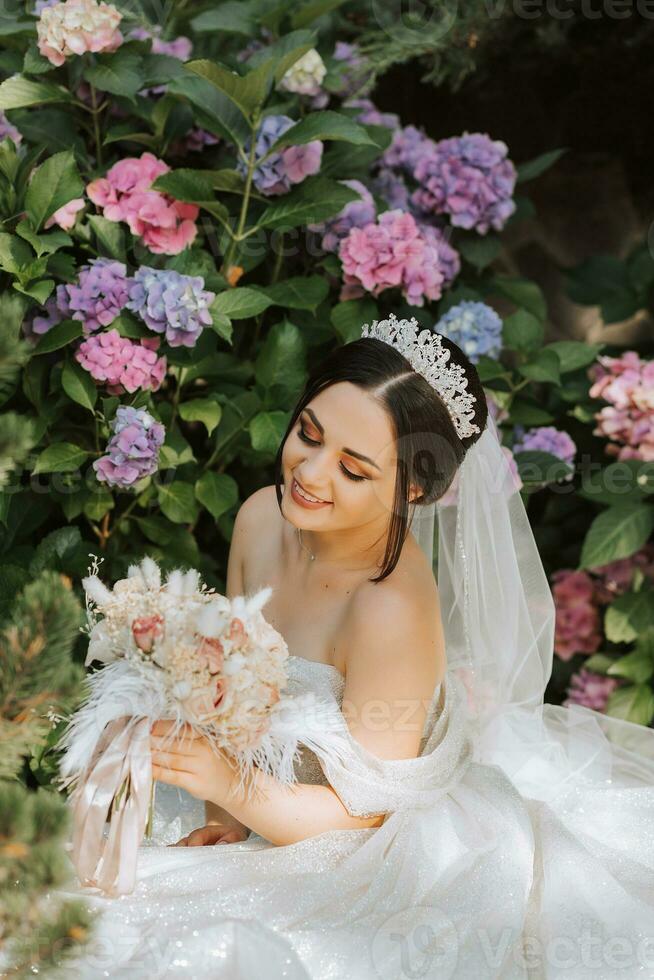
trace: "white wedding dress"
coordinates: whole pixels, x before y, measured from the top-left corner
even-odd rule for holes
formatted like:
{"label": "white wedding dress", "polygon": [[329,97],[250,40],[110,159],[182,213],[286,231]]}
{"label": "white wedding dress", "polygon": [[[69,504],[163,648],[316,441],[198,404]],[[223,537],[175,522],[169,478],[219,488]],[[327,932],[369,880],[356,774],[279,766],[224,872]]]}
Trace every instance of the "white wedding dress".
{"label": "white wedding dress", "polygon": [[[175,848],[164,846],[204,823],[203,804],[177,788],[157,784],[154,840],[139,849],[135,892],[112,900],[89,888],[74,888],[58,894],[86,898],[94,912],[94,937],[84,953],[66,966],[66,977],[143,980],[169,976],[195,980],[399,980],[405,978],[535,980],[603,980],[654,977],[654,783],[642,757],[626,748],[596,753],[606,736],[594,729],[595,713],[542,705],[539,745],[527,744],[510,725],[494,743],[494,763],[477,758],[464,718],[465,686],[455,670],[448,670],[432,701],[417,759],[379,760],[350,738],[349,753],[337,763],[327,750],[323,758],[304,748],[297,774],[300,783],[330,783],[351,815],[389,814],[378,828],[326,832],[290,845],[276,846],[256,834],[236,844]],[[292,656],[288,660],[290,693],[310,692],[340,714],[345,678],[332,666]]]}

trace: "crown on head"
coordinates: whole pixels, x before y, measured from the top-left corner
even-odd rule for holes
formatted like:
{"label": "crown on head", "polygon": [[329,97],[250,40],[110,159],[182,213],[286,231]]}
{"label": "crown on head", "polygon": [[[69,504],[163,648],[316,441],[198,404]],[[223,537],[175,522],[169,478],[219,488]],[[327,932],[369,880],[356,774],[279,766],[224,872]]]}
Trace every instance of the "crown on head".
{"label": "crown on head", "polygon": [[365,324],[362,329],[362,337],[374,337],[387,343],[400,352],[437,392],[445,404],[460,440],[480,431],[480,427],[473,421],[475,415],[473,406],[477,399],[472,393],[467,391],[468,382],[463,365],[446,363],[450,360],[451,351],[442,344],[440,335],[425,328],[419,332],[416,318],[398,320],[392,313],[388,319]]}

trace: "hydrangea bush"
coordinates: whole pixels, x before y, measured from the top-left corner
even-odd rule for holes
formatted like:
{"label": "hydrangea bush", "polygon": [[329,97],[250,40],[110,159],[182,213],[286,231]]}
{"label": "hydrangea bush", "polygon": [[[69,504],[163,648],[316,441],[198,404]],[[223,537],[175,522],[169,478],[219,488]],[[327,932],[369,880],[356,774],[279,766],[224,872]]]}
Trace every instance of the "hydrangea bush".
{"label": "hydrangea bush", "polygon": [[[651,579],[638,558],[652,533],[652,362],[636,352],[603,352],[604,344],[546,340],[547,307],[537,284],[505,272],[503,232],[533,213],[523,186],[557,161],[558,150],[532,161],[512,161],[509,146],[487,132],[425,133],[374,104],[370,70],[353,26],[344,37],[332,4],[182,4],[165,25],[149,22],[146,5],[74,0],[41,0],[5,24],[0,62],[0,269],[4,338],[2,399],[14,473],[0,495],[2,565],[53,566],[76,580],[87,572],[89,552],[100,551],[116,579],[146,550],[162,563],[196,565],[206,580],[222,590],[233,521],[240,502],[271,478],[271,465],[310,363],[333,346],[359,337],[362,324],[393,312],[450,336],[475,363],[552,579],[557,603],[557,668],[584,667],[568,675],[570,698],[649,725],[654,717]],[[622,561],[633,561],[633,576],[613,592],[598,570]],[[625,493],[606,489],[617,466],[628,482]],[[593,485],[581,465],[596,463]],[[652,272],[643,258],[638,268],[641,280]],[[575,529],[561,538],[555,528],[566,523]]]}

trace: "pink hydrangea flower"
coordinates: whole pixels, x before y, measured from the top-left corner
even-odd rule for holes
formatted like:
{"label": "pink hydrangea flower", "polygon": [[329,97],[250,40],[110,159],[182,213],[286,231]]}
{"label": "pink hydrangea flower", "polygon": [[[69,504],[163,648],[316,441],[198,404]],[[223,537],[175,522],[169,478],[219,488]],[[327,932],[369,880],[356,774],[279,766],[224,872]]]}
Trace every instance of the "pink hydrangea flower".
{"label": "pink hydrangea flower", "polygon": [[577,704],[601,712],[605,711],[610,695],[621,684],[617,678],[601,675],[583,668],[579,672],[572,675],[569,687],[567,692],[568,696],[562,703],[566,707]]}
{"label": "pink hydrangea flower", "polygon": [[597,651],[602,638],[599,611],[594,601],[595,595],[595,585],[590,575],[584,571],[561,569],[552,574],[553,594],[556,610],[554,651],[563,661],[568,661],[577,653],[591,654]]}
{"label": "pink hydrangea flower", "polygon": [[616,358],[600,355],[595,363],[589,370],[589,377],[594,382],[589,391],[590,398],[601,398],[610,403],[595,415],[597,426],[593,432],[610,440],[606,447],[606,453],[619,459],[637,459],[654,462],[654,361],[641,360],[637,352],[628,351]]}
{"label": "pink hydrangea flower", "polygon": [[70,201],[54,212],[47,220],[44,225],[45,230],[56,224],[65,231],[72,229],[76,220],[77,213],[84,208],[86,203],[83,198],[78,198]]}
{"label": "pink hydrangea flower", "polygon": [[87,185],[86,192],[90,199],[103,210],[104,217],[112,221],[125,221],[133,233],[154,253],[171,255],[177,254],[193,242],[197,234],[197,227],[195,223],[199,210],[197,206],[175,200],[168,194],[150,189],[152,182],[159,176],[169,171],[169,166],[146,150],[139,158],[127,158],[114,164],[107,173],[106,177],[97,179]]}
{"label": "pink hydrangea flower", "polygon": [[626,558],[613,561],[601,566],[597,566],[591,569],[592,573],[599,578],[595,584],[595,597],[597,602],[603,604],[612,602],[614,598],[628,591],[631,587],[635,570],[641,571],[646,578],[654,581],[654,543],[649,542],[632,555]]}
{"label": "pink hydrangea flower", "polygon": [[344,272],[344,286],[341,292],[341,300],[360,297],[366,291],[376,295],[389,288],[400,287],[405,298],[414,306],[422,306],[425,299],[434,300],[440,297],[445,276],[440,264],[437,245],[426,240],[412,215],[398,210],[384,212],[376,221],[359,228],[353,228],[340,243],[339,252]]}
{"label": "pink hydrangea flower", "polygon": [[158,390],[165,375],[167,364],[166,357],[157,357],[156,351],[160,343],[160,338],[143,338],[137,342],[121,336],[115,328],[92,336],[80,344],[75,354],[76,359],[91,375],[95,381],[106,384],[109,393],[119,395],[127,392],[132,393],[138,390]]}
{"label": "pink hydrangea flower", "polygon": [[40,54],[57,67],[64,65],[67,55],[81,55],[87,52],[113,52],[122,44],[123,38],[118,26],[123,16],[113,5],[104,2],[98,3],[94,0],[67,0],[42,9],[37,24],[37,43]]}

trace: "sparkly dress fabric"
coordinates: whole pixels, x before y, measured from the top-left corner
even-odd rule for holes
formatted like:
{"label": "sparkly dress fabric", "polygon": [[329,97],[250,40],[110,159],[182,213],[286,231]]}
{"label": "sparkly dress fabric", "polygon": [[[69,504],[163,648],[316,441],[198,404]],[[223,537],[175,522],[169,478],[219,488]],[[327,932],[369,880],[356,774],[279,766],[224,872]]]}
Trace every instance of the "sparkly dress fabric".
{"label": "sparkly dress fabric", "polygon": [[[608,751],[603,769],[594,754],[590,773],[583,725],[556,732],[556,720],[571,713],[551,705],[539,746],[521,744],[517,722],[507,743],[495,740],[496,762],[477,760],[464,718],[465,686],[451,669],[434,693],[417,759],[380,760],[352,739],[349,757],[303,751],[297,781],[331,785],[351,815],[388,814],[380,827],[326,832],[290,845],[275,846],[257,834],[235,844],[182,848],[165,847],[204,822],[203,803],[165,783],[157,786],[154,840],[140,847],[135,892],[112,900],[87,887],[59,893],[86,899],[94,913],[93,940],[83,955],[66,966],[66,977],[142,980],[160,977],[212,980],[378,980],[470,978],[597,980],[654,977],[654,787],[630,750]],[[293,656],[288,660],[290,693],[310,691],[340,714],[345,680],[335,667]]]}

